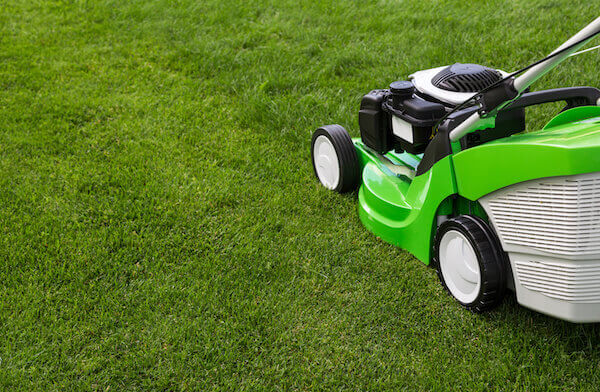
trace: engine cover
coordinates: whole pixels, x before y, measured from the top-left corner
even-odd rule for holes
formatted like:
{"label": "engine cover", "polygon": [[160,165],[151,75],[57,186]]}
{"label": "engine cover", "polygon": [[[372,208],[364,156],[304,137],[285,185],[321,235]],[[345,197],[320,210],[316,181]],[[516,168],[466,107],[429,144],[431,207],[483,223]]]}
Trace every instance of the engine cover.
{"label": "engine cover", "polygon": [[459,104],[467,100],[476,92],[494,83],[507,75],[504,71],[493,69],[475,64],[464,64],[456,63],[456,64],[415,72],[409,76],[415,87],[418,92],[436,99],[451,106]]}

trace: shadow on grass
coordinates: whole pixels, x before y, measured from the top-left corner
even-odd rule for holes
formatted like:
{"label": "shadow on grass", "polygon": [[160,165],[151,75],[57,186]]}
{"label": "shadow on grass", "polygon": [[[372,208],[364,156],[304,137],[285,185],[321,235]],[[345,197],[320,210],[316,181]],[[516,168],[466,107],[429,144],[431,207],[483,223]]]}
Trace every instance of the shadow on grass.
{"label": "shadow on grass", "polygon": [[570,355],[576,353],[586,356],[600,356],[600,323],[574,323],[552,317],[522,306],[517,302],[515,294],[511,292],[506,297],[502,305],[493,311],[479,315],[494,326],[503,329],[510,328],[516,336],[526,337],[535,340],[535,344],[545,346],[552,345],[560,347],[562,352]]}

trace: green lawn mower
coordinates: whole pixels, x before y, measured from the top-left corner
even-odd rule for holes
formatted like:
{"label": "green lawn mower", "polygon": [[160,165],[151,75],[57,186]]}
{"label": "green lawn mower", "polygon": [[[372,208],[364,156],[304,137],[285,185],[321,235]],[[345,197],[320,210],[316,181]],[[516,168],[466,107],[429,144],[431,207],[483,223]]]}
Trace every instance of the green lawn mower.
{"label": "green lawn mower", "polygon": [[[434,266],[444,287],[462,306],[477,312],[489,310],[500,303],[507,289],[513,290],[519,303],[534,310],[571,322],[599,322],[600,315],[600,90],[590,87],[575,87],[529,92],[529,86],[565,59],[593,48],[576,52],[600,32],[599,17],[545,58],[518,71],[510,73],[474,64],[458,64],[415,72],[405,81],[393,82],[388,89],[373,90],[362,98],[359,114],[360,138],[352,139],[344,128],[338,125],[321,126],[313,133],[311,149],[314,172],[323,186],[339,192],[358,190],[360,220],[368,229],[384,240],[405,249],[426,264]],[[525,133],[525,108],[550,102],[565,102],[566,107],[540,130]]]}

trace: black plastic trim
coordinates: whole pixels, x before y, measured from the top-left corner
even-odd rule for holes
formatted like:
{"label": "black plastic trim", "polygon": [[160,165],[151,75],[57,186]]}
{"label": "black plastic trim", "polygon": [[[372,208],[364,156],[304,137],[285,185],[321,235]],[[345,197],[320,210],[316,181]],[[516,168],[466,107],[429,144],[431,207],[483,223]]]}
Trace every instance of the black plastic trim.
{"label": "black plastic trim", "polygon": [[596,106],[597,102],[600,97],[600,90],[593,87],[582,86],[578,87],[572,87],[552,89],[526,93],[502,110],[509,110],[517,108],[524,108],[530,106],[547,103],[564,101],[568,104],[563,110],[581,106]]}
{"label": "black plastic trim", "polygon": [[507,79],[491,89],[481,94],[477,99],[481,107],[479,111],[482,116],[491,112],[503,103],[517,97],[519,93],[514,87],[514,79]]}
{"label": "black plastic trim", "polygon": [[422,160],[417,167],[416,174],[418,176],[425,173],[437,162],[452,153],[451,146],[447,129],[442,129],[441,127],[426,147]]}

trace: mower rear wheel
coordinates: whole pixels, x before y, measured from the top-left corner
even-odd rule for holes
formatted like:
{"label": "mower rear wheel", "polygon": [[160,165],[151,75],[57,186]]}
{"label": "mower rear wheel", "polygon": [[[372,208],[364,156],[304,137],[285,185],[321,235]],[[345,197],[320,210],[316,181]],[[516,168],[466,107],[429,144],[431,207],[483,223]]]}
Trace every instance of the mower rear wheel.
{"label": "mower rear wheel", "polygon": [[315,174],[321,183],[327,188],[342,193],[352,191],[356,189],[359,183],[360,172],[358,159],[355,147],[347,131],[341,125],[327,125],[319,128],[313,133],[311,145],[311,152],[313,167]]}
{"label": "mower rear wheel", "polygon": [[434,243],[434,262],[439,277],[444,287],[461,305],[475,312],[481,312],[491,309],[501,303],[505,292],[506,282],[506,272],[504,255],[498,240],[486,222],[476,216],[463,215],[450,219],[439,226]]}

